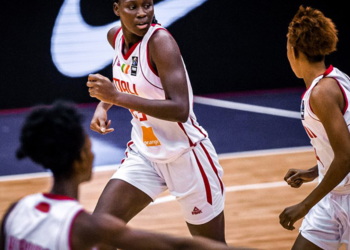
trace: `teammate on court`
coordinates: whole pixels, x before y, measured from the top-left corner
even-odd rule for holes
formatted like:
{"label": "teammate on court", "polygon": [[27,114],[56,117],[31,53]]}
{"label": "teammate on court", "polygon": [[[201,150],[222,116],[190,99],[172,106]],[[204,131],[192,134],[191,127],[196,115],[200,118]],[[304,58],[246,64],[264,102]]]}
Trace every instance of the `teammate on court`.
{"label": "teammate on court", "polygon": [[79,183],[90,180],[92,170],[93,154],[91,150],[91,142],[81,125],[81,118],[74,107],[62,103],[36,109],[28,116],[21,133],[21,145],[17,155],[22,158],[28,156],[34,161],[53,171],[54,181],[51,193],[40,193],[27,196],[22,199],[12,206],[5,216],[2,225],[0,235],[0,250],[22,250],[31,249],[42,250],[46,249],[55,250],[79,250],[90,249],[98,244],[102,243],[126,249],[230,249],[225,244],[202,238],[192,239],[178,238],[131,229],[126,226],[121,220],[109,215],[98,214],[94,215],[87,214],[77,200]]}
{"label": "teammate on court", "polygon": [[293,250],[312,250],[317,249],[334,250],[339,248],[342,243],[349,244],[350,188],[350,135],[349,131],[350,117],[350,111],[348,105],[348,99],[350,95],[350,80],[348,76],[333,66],[325,67],[325,56],[336,50],[337,39],[337,31],[333,22],[319,11],[309,7],[305,8],[301,6],[289,26],[287,46],[287,55],[292,69],[298,78],[303,78],[307,89],[302,98],[301,107],[301,114],[302,122],[314,148],[317,160],[317,165],[307,170],[290,169],[284,178],[291,187],[298,188],[305,182],[311,181],[319,176],[319,185],[299,204],[287,208],[280,214],[280,222],[283,227],[293,231],[295,222],[305,216],[300,229],[300,233],[293,246]]}
{"label": "teammate on court", "polygon": [[99,200],[94,213],[108,213],[127,222],[154,200],[159,194],[168,189],[178,200],[189,229],[192,235],[198,235],[225,242],[224,227],[224,212],[225,188],[221,179],[223,171],[219,164],[217,155],[207,133],[197,122],[193,109],[193,95],[191,85],[177,44],[168,31],[154,21],[153,0],[116,0],[113,6],[115,14],[120,17],[121,27],[112,28],[108,33],[108,41],[115,50],[113,65],[113,83],[107,78],[99,74],[89,75],[87,84],[91,96],[101,100],[91,121],[91,129],[102,134],[106,134],[113,131],[107,117],[107,110],[114,105],[129,109],[132,116],[132,127],[131,140],[128,144],[124,159],[120,167],[108,183]]}

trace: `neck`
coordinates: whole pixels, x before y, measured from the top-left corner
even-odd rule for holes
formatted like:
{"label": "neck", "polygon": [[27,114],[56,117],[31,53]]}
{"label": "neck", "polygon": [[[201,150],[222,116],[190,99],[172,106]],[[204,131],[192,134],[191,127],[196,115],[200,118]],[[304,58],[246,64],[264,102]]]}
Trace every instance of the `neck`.
{"label": "neck", "polygon": [[141,40],[142,40],[143,37],[138,36],[132,33],[123,25],[122,24],[122,28],[124,37],[124,48],[126,52],[135,44]]}
{"label": "neck", "polygon": [[78,189],[79,183],[75,180],[71,178],[65,177],[66,178],[60,177],[54,177],[54,183],[50,193],[55,194],[57,194],[67,196],[75,199],[78,200]]}
{"label": "neck", "polygon": [[312,63],[306,62],[306,63],[300,67],[304,69],[302,73],[302,78],[303,78],[307,88],[309,88],[315,78],[321,75],[326,71],[326,67],[324,61],[316,63]]}

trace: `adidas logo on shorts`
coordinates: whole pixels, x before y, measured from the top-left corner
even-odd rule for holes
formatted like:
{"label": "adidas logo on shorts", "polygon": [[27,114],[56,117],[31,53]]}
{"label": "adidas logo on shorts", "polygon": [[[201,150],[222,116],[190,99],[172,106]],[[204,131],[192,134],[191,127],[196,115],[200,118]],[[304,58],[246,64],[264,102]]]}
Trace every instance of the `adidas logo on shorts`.
{"label": "adidas logo on shorts", "polygon": [[202,213],[202,210],[201,210],[196,207],[195,206],[192,212],[192,215],[196,215]]}

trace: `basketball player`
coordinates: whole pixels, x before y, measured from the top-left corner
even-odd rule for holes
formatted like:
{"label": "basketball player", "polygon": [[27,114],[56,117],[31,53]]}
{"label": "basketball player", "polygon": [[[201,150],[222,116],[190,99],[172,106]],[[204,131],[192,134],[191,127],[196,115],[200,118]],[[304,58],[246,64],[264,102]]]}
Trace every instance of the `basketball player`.
{"label": "basketball player", "polygon": [[1,229],[0,238],[0,250],[27,250],[31,249],[42,250],[46,249],[55,250],[79,250],[90,249],[97,244],[101,243],[125,249],[230,249],[224,244],[203,238],[188,239],[184,238],[176,238],[164,235],[145,232],[128,228],[121,220],[109,215],[97,214],[93,216],[83,210],[82,206],[77,201],[79,184],[90,179],[92,170],[93,154],[91,150],[91,142],[81,125],[81,117],[73,107],[63,103],[58,103],[50,107],[43,107],[35,109],[27,118],[21,133],[21,145],[17,156],[21,158],[28,156],[34,161],[51,170],[54,177],[53,187],[50,193],[39,193],[25,197],[12,206],[4,218]]}
{"label": "basketball player", "polygon": [[94,213],[108,213],[127,222],[142,210],[160,194],[167,189],[176,197],[180,204],[188,227],[192,235],[198,235],[225,242],[224,227],[224,211],[225,189],[221,178],[224,171],[219,164],[217,155],[206,131],[199,125],[193,112],[193,95],[191,85],[177,44],[169,32],[156,22],[154,17],[153,0],[116,0],[113,6],[115,14],[120,17],[121,27],[112,28],[108,33],[108,41],[115,50],[113,65],[113,83],[107,78],[98,74],[89,75],[87,84],[90,95],[101,101],[97,107],[91,123],[91,129],[104,135],[113,131],[107,116],[108,109],[114,105],[128,109],[132,117],[132,127],[131,140],[127,145],[126,156],[120,167],[108,183],[99,200]]}
{"label": "basketball player", "polygon": [[350,80],[348,76],[333,66],[325,67],[325,56],[336,50],[337,39],[337,31],[333,22],[319,11],[309,7],[305,8],[301,6],[289,26],[287,46],[287,55],[292,69],[297,77],[303,79],[307,89],[302,98],[301,107],[301,116],[303,125],[310,139],[315,151],[317,161],[317,165],[307,170],[290,169],[284,178],[291,187],[298,188],[304,183],[319,177],[319,185],[299,204],[287,208],[280,214],[280,222],[283,227],[293,231],[295,222],[305,216],[300,229],[300,233],[293,246],[293,250],[312,250],[317,249],[334,250],[339,248],[342,243],[349,244],[350,188],[350,135],[349,131],[350,117],[350,111],[348,105],[348,99],[350,95]]}

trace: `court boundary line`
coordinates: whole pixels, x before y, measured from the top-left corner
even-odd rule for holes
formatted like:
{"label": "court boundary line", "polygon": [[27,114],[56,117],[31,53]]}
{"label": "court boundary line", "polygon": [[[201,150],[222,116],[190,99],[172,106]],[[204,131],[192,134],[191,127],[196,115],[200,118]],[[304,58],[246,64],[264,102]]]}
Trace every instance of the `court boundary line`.
{"label": "court boundary line", "polygon": [[[225,193],[234,192],[244,191],[255,190],[259,189],[258,190],[271,188],[284,187],[288,187],[288,184],[284,181],[280,181],[276,182],[272,182],[260,183],[241,185],[225,187]],[[167,195],[169,196],[159,197],[149,205],[155,205],[173,201],[176,201],[176,197],[172,195]],[[302,184],[305,185],[313,184],[317,183],[317,179],[316,178],[314,181]]]}
{"label": "court boundary line", "polygon": [[[254,157],[286,154],[301,153],[306,152],[310,152],[314,149],[310,146],[302,146],[300,147],[281,148],[275,149],[258,150],[228,153],[218,154],[219,160],[233,159],[238,158]],[[39,178],[44,178],[53,176],[51,172],[41,172],[37,173],[28,173],[24,174],[10,175],[0,176],[0,183],[8,181],[25,180]],[[113,164],[109,165],[96,166],[93,168],[93,172],[103,172],[112,170],[116,170],[121,164]]]}
{"label": "court boundary line", "polygon": [[255,105],[229,101],[217,99],[198,96],[194,96],[194,102],[200,104],[223,108],[257,113],[271,115],[284,117],[297,119],[301,119],[300,113],[295,111],[291,111],[287,110],[274,108]]}

